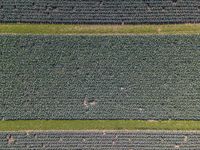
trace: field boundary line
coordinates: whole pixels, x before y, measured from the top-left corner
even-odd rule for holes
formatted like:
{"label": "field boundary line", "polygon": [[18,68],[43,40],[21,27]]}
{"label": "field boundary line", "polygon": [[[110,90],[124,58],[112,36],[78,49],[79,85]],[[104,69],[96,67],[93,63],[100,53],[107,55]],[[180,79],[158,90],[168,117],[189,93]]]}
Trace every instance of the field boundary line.
{"label": "field boundary line", "polygon": [[173,35],[188,34],[200,34],[200,24],[173,24],[151,25],[100,25],[92,25],[64,24],[27,24],[23,23],[9,24],[2,24],[1,22],[0,27],[0,34],[39,34],[46,35],[44,34],[50,35],[48,34],[55,35],[166,35],[170,35],[175,34]]}

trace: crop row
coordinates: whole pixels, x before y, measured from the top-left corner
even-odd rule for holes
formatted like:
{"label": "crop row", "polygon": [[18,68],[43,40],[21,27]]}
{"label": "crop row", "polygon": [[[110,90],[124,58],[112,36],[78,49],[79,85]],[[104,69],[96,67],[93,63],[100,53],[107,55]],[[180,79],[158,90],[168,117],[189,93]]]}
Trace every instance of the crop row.
{"label": "crop row", "polygon": [[200,139],[200,132],[189,132],[153,131],[86,131],[64,131],[60,132],[56,131],[49,131],[47,132],[0,132],[0,149],[6,150],[7,149],[46,149],[50,148],[59,149],[115,149],[135,149],[139,150],[160,149],[158,150],[165,149],[182,149],[187,150],[198,149],[200,146],[199,138]]}
{"label": "crop row", "polygon": [[200,3],[195,0],[187,1],[189,0],[167,0],[163,1],[151,0],[146,1],[136,0],[117,0],[113,1],[101,0],[95,0],[97,1],[89,0],[86,1],[82,0],[50,0],[39,0],[41,1],[33,0],[19,0],[15,1],[11,0],[2,0],[0,3],[0,22],[19,22],[52,23],[117,23],[128,23],[177,23],[200,22],[199,16],[200,14]]}
{"label": "crop row", "polygon": [[15,119],[148,119],[200,119],[199,113],[200,109],[200,78],[199,74],[200,68],[200,44],[200,36],[196,35],[146,36],[42,36],[20,35],[0,35],[0,52],[1,56],[0,63],[0,83],[1,87],[0,94],[0,117],[2,120]]}

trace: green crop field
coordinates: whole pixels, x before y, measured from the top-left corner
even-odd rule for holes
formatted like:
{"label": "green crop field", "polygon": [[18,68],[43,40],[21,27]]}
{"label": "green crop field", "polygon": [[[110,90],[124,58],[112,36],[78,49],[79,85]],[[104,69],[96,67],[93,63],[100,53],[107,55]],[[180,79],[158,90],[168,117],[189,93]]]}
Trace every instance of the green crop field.
{"label": "green crop field", "polygon": [[6,120],[35,119],[60,120],[58,119],[77,120],[88,119],[107,120],[111,119],[154,120],[161,120],[176,119],[185,120],[200,119],[198,108],[200,104],[196,102],[199,96],[196,92],[200,88],[198,70],[200,70],[199,53],[199,47],[200,37],[197,35],[146,35],[108,36],[80,35],[82,36],[66,35],[47,36],[39,35],[1,35],[0,40],[3,57],[0,62],[3,67],[2,74],[2,79],[0,83],[4,84],[2,98],[0,118]]}
{"label": "green crop field", "polygon": [[[125,120],[53,120],[55,121],[49,120],[20,120],[16,121],[0,121],[0,131],[9,130],[200,130],[200,121],[185,120],[183,121],[174,120],[162,121],[157,121]],[[97,35],[112,34],[110,35],[119,34],[170,34],[200,34],[200,24],[192,24],[170,25],[61,25],[23,24],[0,24],[0,33],[3,34],[51,34],[77,34],[88,34]]]}
{"label": "green crop field", "polygon": [[94,149],[112,149],[116,150],[127,149],[132,150],[157,149],[200,149],[200,27],[200,3],[196,0],[167,0],[163,1],[133,0],[118,0],[114,1],[98,0],[81,0],[77,1],[67,0],[58,1],[54,0],[37,1],[33,0],[23,1],[1,0],[0,5],[0,139],[0,150],[13,149],[79,149],[83,150]]}

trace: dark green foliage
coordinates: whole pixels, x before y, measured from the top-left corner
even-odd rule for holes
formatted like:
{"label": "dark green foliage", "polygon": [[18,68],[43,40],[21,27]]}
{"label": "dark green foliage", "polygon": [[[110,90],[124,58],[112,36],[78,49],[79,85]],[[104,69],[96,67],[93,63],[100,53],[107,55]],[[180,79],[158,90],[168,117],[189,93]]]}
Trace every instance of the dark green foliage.
{"label": "dark green foliage", "polygon": [[200,78],[199,74],[200,68],[200,36],[98,36],[40,36],[0,35],[0,83],[1,87],[0,94],[0,119],[102,119],[200,119],[199,113],[200,109],[199,91],[200,87]]}
{"label": "dark green foliage", "polygon": [[65,131],[57,132],[53,131],[43,132],[0,132],[0,145],[1,145],[0,149],[6,150],[9,149],[66,149],[75,150],[79,149],[83,150],[88,149],[110,149],[119,150],[124,149],[151,150],[160,149],[158,150],[175,149],[185,149],[183,150],[199,149],[200,145],[198,140],[200,137],[200,133],[196,132],[158,131]]}
{"label": "dark green foliage", "polygon": [[80,0],[0,0],[0,22],[13,22],[54,23],[78,23],[103,24],[107,23],[116,24],[127,24],[132,23],[134,24],[147,23],[196,23],[200,22],[199,16],[200,14],[200,3],[196,0],[144,0]]}

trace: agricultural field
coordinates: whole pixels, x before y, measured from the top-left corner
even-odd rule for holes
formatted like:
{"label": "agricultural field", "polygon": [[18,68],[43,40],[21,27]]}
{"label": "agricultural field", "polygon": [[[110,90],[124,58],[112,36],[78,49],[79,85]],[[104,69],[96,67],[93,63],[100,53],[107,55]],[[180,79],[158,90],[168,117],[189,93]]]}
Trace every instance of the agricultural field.
{"label": "agricultural field", "polygon": [[125,149],[150,150],[164,150],[169,149],[174,150],[178,149],[191,150],[199,149],[200,145],[199,141],[200,137],[200,132],[170,131],[128,131],[130,132],[124,131],[105,131],[64,131],[60,132],[56,131],[43,132],[39,131],[39,132],[32,131],[12,132],[0,132],[0,145],[1,145],[0,149],[59,149],[63,149],[63,148],[72,150],[73,149],[85,149],[83,150],[90,149],[107,149],[120,150]]}
{"label": "agricultural field", "polygon": [[1,91],[0,118],[4,120],[25,120],[40,119],[48,120],[71,119],[75,120],[90,119],[98,119],[102,120],[117,119],[150,120],[199,120],[199,90],[200,86],[199,81],[199,76],[200,64],[199,59],[200,55],[199,51],[200,47],[199,45],[200,39],[198,35],[175,35],[115,36],[108,36],[56,35],[52,36],[32,35],[0,35],[0,45],[2,57],[0,61],[2,70],[0,83],[4,86]]}
{"label": "agricultural field", "polygon": [[39,0],[41,1],[33,0],[19,0],[15,1],[11,0],[0,0],[0,22],[13,23],[23,22],[34,23],[55,23],[88,24],[133,24],[170,23],[196,23],[200,22],[200,18],[199,17],[200,13],[199,2],[195,0],[164,0],[160,1],[154,0],[117,0],[113,1],[109,0],[103,0],[99,1],[89,0],[85,1],[81,0]]}
{"label": "agricultural field", "polygon": [[167,149],[196,150],[200,149],[200,66],[200,8],[200,0],[114,0],[33,0],[0,0],[0,150],[58,149],[69,150],[109,149],[118,150],[162,150]]}

